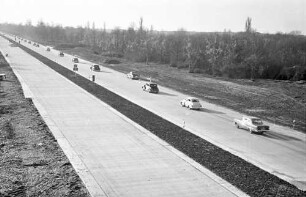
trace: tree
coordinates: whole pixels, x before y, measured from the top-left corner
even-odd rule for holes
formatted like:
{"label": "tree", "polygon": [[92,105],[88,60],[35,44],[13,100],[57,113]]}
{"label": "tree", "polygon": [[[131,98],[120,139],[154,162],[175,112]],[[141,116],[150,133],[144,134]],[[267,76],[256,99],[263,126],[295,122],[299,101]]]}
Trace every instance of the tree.
{"label": "tree", "polygon": [[247,17],[247,19],[245,23],[245,32],[250,33],[253,31],[252,26],[252,19],[249,17]]}

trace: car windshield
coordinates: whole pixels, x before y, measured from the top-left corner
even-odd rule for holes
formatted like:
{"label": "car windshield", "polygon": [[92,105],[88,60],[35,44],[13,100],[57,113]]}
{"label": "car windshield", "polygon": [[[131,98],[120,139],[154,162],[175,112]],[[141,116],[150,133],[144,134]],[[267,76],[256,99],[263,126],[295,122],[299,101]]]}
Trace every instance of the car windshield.
{"label": "car windshield", "polygon": [[197,99],[191,99],[192,102],[199,102],[199,100]]}
{"label": "car windshield", "polygon": [[252,123],[256,125],[262,125],[264,123],[259,119],[252,119]]}

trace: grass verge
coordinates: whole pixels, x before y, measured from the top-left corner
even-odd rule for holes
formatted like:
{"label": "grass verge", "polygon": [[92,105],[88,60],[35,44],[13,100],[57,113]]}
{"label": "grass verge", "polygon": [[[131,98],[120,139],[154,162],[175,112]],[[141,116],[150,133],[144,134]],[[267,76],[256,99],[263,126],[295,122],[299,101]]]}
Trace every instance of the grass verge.
{"label": "grass verge", "polygon": [[[301,191],[289,183],[253,165],[238,157],[218,147],[195,135],[172,123],[141,107],[125,99],[103,87],[94,83],[79,75],[76,78],[74,72],[39,54],[21,45],[17,45],[22,49],[39,60],[46,65],[73,82],[112,107],[121,113],[167,142],[171,145],[227,181],[246,193],[251,196],[305,196],[306,192]],[[11,42],[15,42],[13,40],[9,39]]]}

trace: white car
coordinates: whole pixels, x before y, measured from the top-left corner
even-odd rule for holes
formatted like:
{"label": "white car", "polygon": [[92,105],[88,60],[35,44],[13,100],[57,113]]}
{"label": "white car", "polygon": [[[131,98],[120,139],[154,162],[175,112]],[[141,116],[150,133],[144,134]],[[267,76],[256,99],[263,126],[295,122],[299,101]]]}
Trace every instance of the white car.
{"label": "white car", "polygon": [[180,103],[182,107],[186,107],[190,109],[195,109],[199,110],[203,107],[202,106],[197,98],[192,97],[188,97],[188,98],[182,100]]}
{"label": "white car", "polygon": [[263,134],[265,132],[269,131],[270,127],[269,126],[264,124],[260,118],[255,117],[243,116],[241,120],[237,119],[234,119],[234,123],[237,128],[240,129],[245,129],[249,131],[251,133],[256,133]]}

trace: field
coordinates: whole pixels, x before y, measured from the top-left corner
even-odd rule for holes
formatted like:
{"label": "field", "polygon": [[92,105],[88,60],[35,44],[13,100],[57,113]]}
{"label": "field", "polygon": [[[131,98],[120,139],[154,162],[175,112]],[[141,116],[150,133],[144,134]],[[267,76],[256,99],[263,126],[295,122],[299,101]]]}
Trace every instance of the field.
{"label": "field", "polygon": [[261,117],[263,119],[270,122],[290,127],[301,132],[306,133],[306,83],[302,81],[297,82],[291,81],[269,80],[260,79],[256,80],[238,79],[230,79],[214,77],[203,74],[189,73],[187,70],[174,68],[168,65],[149,63],[149,64],[130,62],[126,60],[116,58],[122,63],[118,64],[109,64],[103,63],[110,58],[93,54],[90,49],[78,47],[70,49],[64,49],[65,52],[76,55],[108,67],[123,73],[127,73],[131,71],[138,71],[144,79],[151,77],[151,79],[159,84],[173,89],[202,99],[211,103],[217,104],[249,115]]}
{"label": "field", "polygon": [[168,143],[185,154],[224,179],[251,196],[305,196],[305,192],[298,189],[294,186],[283,180],[275,176],[270,174],[265,171],[230,153],[218,147],[172,123],[133,103],[121,97],[101,86],[81,76],[75,77],[74,72],[39,54],[23,46],[18,45],[24,50],[57,72],[76,84],[102,101],[106,103],[118,111]]}
{"label": "field", "polygon": [[78,176],[67,158],[57,143],[50,131],[33,104],[31,99],[24,98],[20,83],[0,52],[0,73],[5,73],[7,77],[4,81],[0,81],[0,197],[27,196],[76,196],[85,197],[89,196],[87,190]]}

